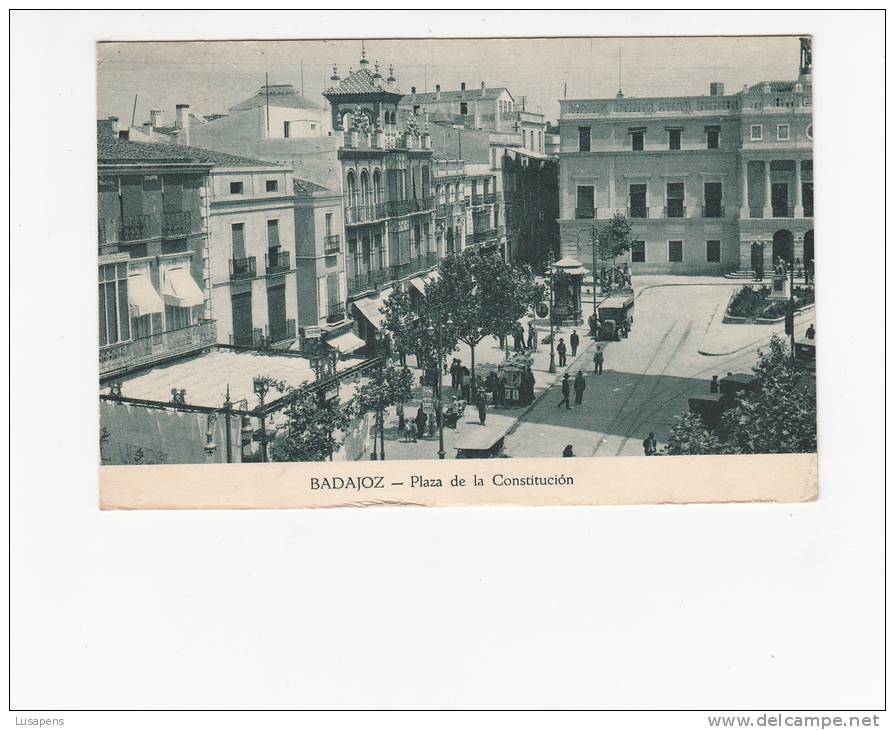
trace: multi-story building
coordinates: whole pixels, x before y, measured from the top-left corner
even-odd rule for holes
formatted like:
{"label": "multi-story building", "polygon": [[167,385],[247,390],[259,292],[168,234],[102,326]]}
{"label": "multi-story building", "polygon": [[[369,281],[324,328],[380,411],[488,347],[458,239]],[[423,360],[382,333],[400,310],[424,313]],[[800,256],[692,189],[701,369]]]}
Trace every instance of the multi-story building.
{"label": "multi-story building", "polygon": [[208,263],[208,218],[207,195],[210,164],[182,148],[132,143],[102,132],[97,138],[98,178],[99,356],[101,377],[109,377],[214,345],[217,340],[215,324],[211,319],[210,274]]}
{"label": "multi-story building", "polygon": [[411,114],[400,129],[398,125],[398,106],[401,96],[392,68],[384,80],[377,65],[372,71],[364,54],[356,71],[341,80],[335,67],[331,79],[334,84],[323,93],[331,106],[332,126],[340,142],[338,157],[341,164],[341,185],[344,196],[345,251],[347,274],[347,298],[358,325],[358,334],[371,348],[382,325],[381,306],[393,288],[410,286],[410,281],[424,275],[437,264],[439,255],[436,249],[431,138],[427,130],[421,128],[416,116]]}
{"label": "multi-story building", "polygon": [[769,269],[776,259],[813,261],[812,97],[810,39],[802,39],[799,76],[797,81],[764,81],[727,96],[721,83],[711,83],[709,96],[560,100],[560,232],[563,255],[571,255],[590,265],[591,230],[618,211],[625,212],[632,223],[635,243],[628,257],[635,272],[716,274],[739,270]]}
{"label": "multi-story building", "polygon": [[437,252],[440,258],[461,252],[466,245],[467,235],[466,170],[463,160],[434,157],[433,162],[433,173],[435,193],[435,227]]}

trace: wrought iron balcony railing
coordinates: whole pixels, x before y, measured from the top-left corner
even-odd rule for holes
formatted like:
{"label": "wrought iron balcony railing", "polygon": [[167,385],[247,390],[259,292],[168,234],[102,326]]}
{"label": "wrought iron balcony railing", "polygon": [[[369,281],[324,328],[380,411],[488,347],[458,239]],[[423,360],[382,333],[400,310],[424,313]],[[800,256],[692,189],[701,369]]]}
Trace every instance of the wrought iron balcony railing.
{"label": "wrought iron balcony railing", "polygon": [[191,215],[190,211],[178,211],[174,212],[162,212],[162,236],[167,237],[174,237],[187,236],[192,232],[191,225]]}
{"label": "wrought iron balcony railing", "polygon": [[666,218],[686,218],[686,207],[682,204],[671,204],[665,207],[664,212]]}
{"label": "wrought iron balcony railing", "polygon": [[592,219],[596,217],[596,211],[598,210],[594,207],[575,207],[575,219]]}
{"label": "wrought iron balcony railing", "polygon": [[788,206],[773,205],[772,208],[772,217],[777,218],[789,218],[793,217],[793,208]]}
{"label": "wrought iron balcony railing", "polygon": [[643,206],[632,206],[627,209],[628,217],[631,218],[649,218],[649,207]]}
{"label": "wrought iron balcony railing", "polygon": [[345,304],[338,302],[333,303],[328,303],[327,312],[327,323],[333,323],[343,321],[345,318]]}
{"label": "wrought iron balcony railing", "polygon": [[139,367],[216,345],[216,323],[212,320],[202,320],[197,324],[175,330],[153,334],[146,337],[101,347],[99,351],[100,373],[105,374],[129,368]]}
{"label": "wrought iron balcony railing", "polygon": [[355,295],[375,289],[377,285],[374,272],[365,272],[361,273],[356,273],[347,277],[347,286],[349,295]]}
{"label": "wrought iron balcony railing", "polygon": [[136,216],[128,216],[121,219],[119,230],[119,240],[124,242],[129,241],[143,240],[151,237],[150,226],[150,215],[138,215]]}
{"label": "wrought iron balcony railing", "polygon": [[749,206],[749,218],[759,219],[763,218],[763,214],[764,210],[762,206]]}
{"label": "wrought iron balcony railing", "polygon": [[231,281],[253,278],[256,276],[256,259],[253,255],[252,257],[238,258],[230,259],[229,266],[230,277]]}
{"label": "wrought iron balcony railing", "polygon": [[483,196],[483,202],[486,204],[493,204],[497,202],[497,197],[496,193],[485,193]]}
{"label": "wrought iron balcony railing", "polygon": [[266,272],[269,274],[282,273],[290,269],[290,252],[288,251],[270,249],[265,256],[265,262]]}
{"label": "wrought iron balcony railing", "polygon": [[340,237],[337,233],[336,235],[325,236],[324,241],[324,249],[326,254],[333,254],[337,253],[341,250]]}
{"label": "wrought iron balcony railing", "polygon": [[702,212],[704,218],[722,218],[725,214],[724,206],[720,204],[710,204],[703,205]]}

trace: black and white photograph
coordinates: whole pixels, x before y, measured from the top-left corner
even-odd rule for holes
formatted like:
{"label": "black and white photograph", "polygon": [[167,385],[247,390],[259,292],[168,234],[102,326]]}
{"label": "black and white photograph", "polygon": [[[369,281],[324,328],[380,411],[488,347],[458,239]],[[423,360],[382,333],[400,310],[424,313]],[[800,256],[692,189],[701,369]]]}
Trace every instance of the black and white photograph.
{"label": "black and white photograph", "polygon": [[108,42],[97,44],[98,291],[100,452],[102,465],[816,453],[814,193],[811,36],[739,37],[278,41]]}

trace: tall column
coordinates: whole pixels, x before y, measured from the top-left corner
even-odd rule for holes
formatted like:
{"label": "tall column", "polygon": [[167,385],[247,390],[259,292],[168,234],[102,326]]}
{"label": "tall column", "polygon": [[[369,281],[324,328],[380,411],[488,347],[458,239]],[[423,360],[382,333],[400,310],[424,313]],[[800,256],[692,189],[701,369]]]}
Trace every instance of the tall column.
{"label": "tall column", "polygon": [[795,185],[794,212],[793,214],[795,218],[800,218],[804,217],[804,211],[802,197],[801,160],[797,159],[795,161]]}
{"label": "tall column", "polygon": [[741,202],[740,211],[740,219],[749,218],[751,213],[749,205],[748,188],[748,161],[745,159],[741,159],[741,174],[740,197]]}
{"label": "tall column", "polygon": [[765,173],[764,183],[763,218],[772,218],[771,191],[771,161],[767,159],[764,163],[764,175]]}

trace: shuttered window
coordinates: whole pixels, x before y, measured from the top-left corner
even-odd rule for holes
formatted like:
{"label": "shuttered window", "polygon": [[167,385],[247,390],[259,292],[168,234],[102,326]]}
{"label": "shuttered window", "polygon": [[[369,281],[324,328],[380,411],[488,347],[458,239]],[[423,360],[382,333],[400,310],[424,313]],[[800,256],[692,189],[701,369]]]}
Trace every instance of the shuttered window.
{"label": "shuttered window", "polygon": [[244,223],[236,223],[231,225],[232,258],[236,259],[245,259]]}

